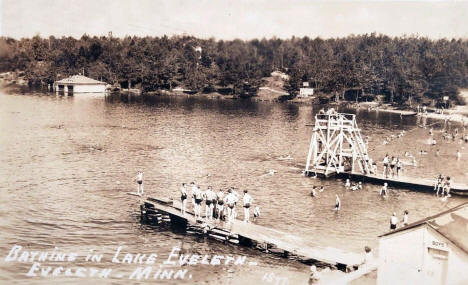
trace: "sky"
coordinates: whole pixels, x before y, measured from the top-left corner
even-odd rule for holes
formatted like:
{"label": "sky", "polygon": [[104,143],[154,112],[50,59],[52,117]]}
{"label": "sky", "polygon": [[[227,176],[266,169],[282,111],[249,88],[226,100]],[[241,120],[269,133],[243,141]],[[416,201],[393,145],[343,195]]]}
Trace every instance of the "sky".
{"label": "sky", "polygon": [[354,0],[340,1],[286,0],[165,0],[90,0],[0,0],[0,35],[16,38],[29,37],[37,35],[44,37],[52,35],[57,37],[66,36],[80,37],[84,34],[102,36],[112,30],[113,36],[123,37],[127,35],[146,36],[180,35],[187,34],[202,38],[231,39],[237,38],[244,39],[262,38],[319,37],[325,38],[342,37],[352,34],[362,34],[374,32],[391,36],[414,35],[432,38],[468,38],[468,1],[388,1],[376,0],[372,1]]}

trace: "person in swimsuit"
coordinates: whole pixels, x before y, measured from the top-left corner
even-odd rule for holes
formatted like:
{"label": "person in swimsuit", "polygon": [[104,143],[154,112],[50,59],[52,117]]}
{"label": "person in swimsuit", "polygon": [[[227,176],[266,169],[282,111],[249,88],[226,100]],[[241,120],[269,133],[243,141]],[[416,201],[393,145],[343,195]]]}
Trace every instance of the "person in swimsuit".
{"label": "person in swimsuit", "polygon": [[358,190],[362,190],[363,188],[362,183],[360,180],[357,187],[358,187]]}
{"label": "person in swimsuit", "polygon": [[191,193],[190,193],[192,205],[193,205],[193,210],[195,214],[196,209],[194,208],[196,208],[195,197],[195,193],[197,188],[194,182],[192,182],[190,183],[191,187]]}
{"label": "person in swimsuit", "polygon": [[311,197],[315,197],[316,195],[316,186],[313,186],[311,193],[310,192]]}
{"label": "person in swimsuit", "polygon": [[436,196],[438,196],[441,188],[442,188],[442,181],[443,179],[441,174],[440,173],[434,185],[434,191],[436,192]]}
{"label": "person in swimsuit", "polygon": [[345,186],[345,188],[350,188],[351,186],[350,180],[348,179],[346,179]]}
{"label": "person in swimsuit", "polygon": [[256,206],[255,207],[254,212],[253,217],[254,215],[254,221],[256,221],[256,220],[260,215],[260,209],[258,205]]}
{"label": "person in swimsuit", "polygon": [[188,195],[187,194],[186,184],[184,183],[182,183],[181,192],[181,205],[182,203],[181,210],[181,214],[185,216],[186,212],[186,204]]}
{"label": "person in swimsuit", "polygon": [[386,154],[383,160],[383,172],[382,176],[388,177],[387,174],[388,170],[389,160],[388,154]]}
{"label": "person in swimsuit", "polygon": [[311,274],[310,272],[309,281],[309,285],[313,284],[317,284],[320,280],[320,276],[315,265],[312,265],[310,268]]}
{"label": "person in swimsuit", "polygon": [[390,173],[391,177],[393,177],[395,173],[395,167],[397,163],[396,158],[392,156],[390,167]]}
{"label": "person in swimsuit", "polygon": [[234,217],[234,211],[236,200],[236,199],[233,193],[232,194],[232,189],[230,189],[229,188],[228,193],[225,198],[225,200],[227,207],[227,211],[228,221],[231,222],[233,221]]}
{"label": "person in swimsuit", "polygon": [[240,196],[237,190],[233,187],[232,188],[232,192],[234,199],[234,207],[232,212],[233,218],[234,219],[238,218],[237,217],[237,213],[236,209],[237,203],[239,200],[239,196]]}
{"label": "person in swimsuit", "polygon": [[204,194],[205,202],[206,206],[205,211],[205,218],[211,220],[213,219],[213,209],[214,205],[213,201],[215,198],[215,194],[213,191],[211,186],[209,186],[207,190]]}
{"label": "person in swimsuit", "polygon": [[391,230],[395,230],[397,228],[398,218],[396,217],[396,213],[393,213],[390,220],[390,228]]}
{"label": "person in swimsuit", "polygon": [[319,190],[319,192],[323,192],[324,190],[324,186],[322,185]]}
{"label": "person in swimsuit", "polygon": [[402,222],[403,226],[407,226],[408,224],[408,215],[409,213],[407,209],[406,211],[405,209],[403,218]]}
{"label": "person in swimsuit", "polygon": [[335,202],[335,206],[334,210],[336,211],[340,210],[341,206],[341,202],[337,194],[336,196]]}
{"label": "person in swimsuit", "polygon": [[402,167],[402,164],[400,160],[398,159],[400,158],[397,158],[396,171],[396,176],[399,177],[400,171]]}
{"label": "person in swimsuit", "polygon": [[450,177],[446,177],[446,180],[443,186],[443,196],[445,199],[449,196],[450,190]]}
{"label": "person in swimsuit", "polygon": [[211,202],[210,217],[215,218],[217,217],[216,209],[217,203],[217,196],[214,190],[211,189],[212,193],[211,194]]}
{"label": "person in swimsuit", "polygon": [[249,222],[250,218],[250,207],[253,201],[253,199],[249,193],[248,195],[248,190],[244,190],[243,202],[244,214],[244,222]]}
{"label": "person in swimsuit", "polygon": [[217,216],[219,220],[225,220],[224,213],[224,192],[220,189],[217,194]]}
{"label": "person in swimsuit", "polygon": [[199,187],[197,186],[196,185],[195,194],[195,217],[197,218],[201,218],[201,204],[203,200],[203,193]]}
{"label": "person in swimsuit", "polygon": [[143,190],[143,173],[140,171],[138,171],[136,178],[136,180],[138,184],[137,194],[142,195],[144,193]]}
{"label": "person in swimsuit", "polygon": [[380,191],[380,195],[383,197],[386,197],[387,195],[387,189],[388,185],[386,181]]}

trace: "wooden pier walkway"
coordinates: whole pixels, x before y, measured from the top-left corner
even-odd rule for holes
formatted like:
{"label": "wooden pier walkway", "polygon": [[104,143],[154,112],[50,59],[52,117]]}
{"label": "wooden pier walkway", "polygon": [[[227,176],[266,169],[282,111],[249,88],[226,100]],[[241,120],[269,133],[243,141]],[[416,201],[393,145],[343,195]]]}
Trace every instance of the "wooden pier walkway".
{"label": "wooden pier walkway", "polygon": [[[430,192],[434,192],[434,185],[435,179],[433,180],[421,178],[409,177],[404,176],[394,177],[384,177],[380,175],[367,175],[359,173],[342,173],[341,176],[350,176],[352,179],[361,181],[366,182],[376,183],[382,185],[386,182],[390,186],[395,186],[399,187],[408,188],[412,190],[417,190]],[[464,184],[456,183],[451,183],[451,189],[449,193],[462,196],[468,196],[468,185]]]}
{"label": "wooden pier walkway", "polygon": [[199,227],[205,229],[206,235],[210,237],[215,236],[219,237],[225,232],[227,241],[230,236],[237,236],[240,245],[251,246],[276,252],[279,250],[286,258],[289,255],[294,255],[306,260],[313,260],[336,266],[340,269],[345,270],[356,268],[364,262],[364,255],[345,251],[331,247],[315,246],[305,239],[280,231],[251,223],[245,223],[242,221],[236,220],[229,224],[225,222],[207,222],[195,219],[194,214],[187,212],[184,217],[180,211],[179,203],[161,199],[149,198],[145,203],[145,209],[153,209],[157,212],[169,215],[171,221],[171,225],[182,227]]}
{"label": "wooden pier walkway", "polygon": [[[423,178],[419,178],[403,176],[395,177],[384,177],[380,175],[365,174],[354,172],[343,172],[339,173],[333,172],[329,175],[325,176],[323,171],[314,172],[314,170],[307,173],[309,176],[316,175],[323,178],[328,178],[333,176],[344,179],[348,178],[354,180],[382,185],[387,182],[389,186],[405,188],[410,190],[414,190],[428,192],[434,192],[434,183],[436,179],[435,177],[433,180]],[[468,196],[468,185],[460,183],[451,183],[451,188],[450,193],[453,195],[464,196]]]}

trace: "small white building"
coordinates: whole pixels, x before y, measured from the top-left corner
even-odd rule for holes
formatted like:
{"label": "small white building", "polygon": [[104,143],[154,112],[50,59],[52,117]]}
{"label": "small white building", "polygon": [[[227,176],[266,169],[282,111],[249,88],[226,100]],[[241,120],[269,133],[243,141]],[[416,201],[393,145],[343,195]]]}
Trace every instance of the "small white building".
{"label": "small white building", "polygon": [[404,284],[457,285],[468,284],[468,202],[449,210],[408,225],[379,237],[379,257],[377,285]]}
{"label": "small white building", "polygon": [[70,77],[54,82],[54,89],[56,92],[75,93],[102,93],[106,92],[106,87],[107,83],[103,82],[81,75],[75,75]]}
{"label": "small white building", "polygon": [[309,82],[303,82],[302,86],[303,87],[299,89],[299,93],[298,97],[309,97],[314,95],[314,89],[309,87]]}

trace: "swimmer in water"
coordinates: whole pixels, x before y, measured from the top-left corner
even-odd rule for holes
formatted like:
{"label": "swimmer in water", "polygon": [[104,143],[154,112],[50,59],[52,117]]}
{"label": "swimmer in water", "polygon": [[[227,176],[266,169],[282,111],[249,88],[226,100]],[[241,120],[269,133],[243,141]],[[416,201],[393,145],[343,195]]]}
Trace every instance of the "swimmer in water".
{"label": "swimmer in water", "polygon": [[335,202],[335,206],[334,210],[336,211],[339,211],[341,207],[341,202],[337,194],[336,196]]}
{"label": "swimmer in water", "polygon": [[312,197],[316,197],[316,186],[313,186],[312,190],[310,194]]}
{"label": "swimmer in water", "polygon": [[386,181],[380,191],[380,196],[385,197],[387,196],[387,191],[388,185]]}

